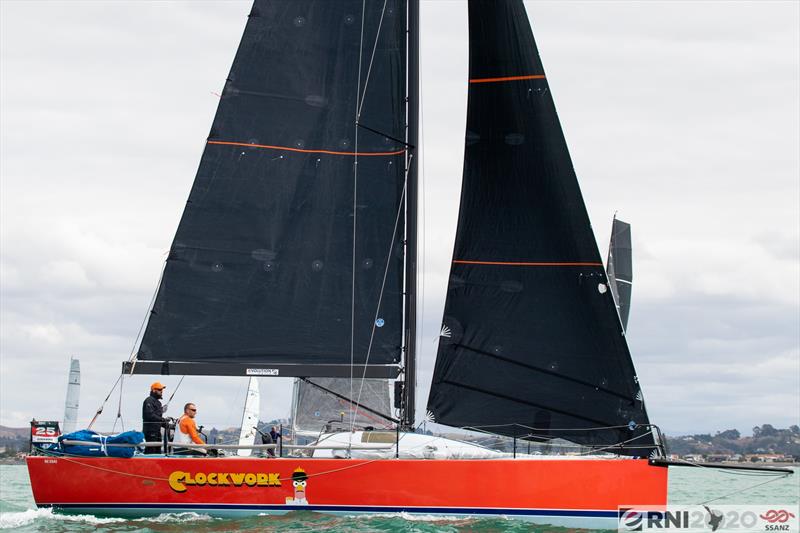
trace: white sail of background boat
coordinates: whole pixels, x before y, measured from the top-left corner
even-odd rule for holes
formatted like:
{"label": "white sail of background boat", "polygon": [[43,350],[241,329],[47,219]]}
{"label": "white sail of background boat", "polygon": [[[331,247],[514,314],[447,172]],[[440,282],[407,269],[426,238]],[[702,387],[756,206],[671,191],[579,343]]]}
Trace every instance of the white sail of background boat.
{"label": "white sail of background boat", "polygon": [[65,409],[62,432],[69,433],[76,431],[79,406],[80,394],[80,360],[71,356],[70,362],[70,366],[65,403]]}
{"label": "white sail of background boat", "polygon": [[[239,437],[238,444],[242,446],[254,444],[257,433],[260,409],[260,392],[257,378],[251,377],[249,381],[244,405]],[[247,457],[251,455],[252,449],[245,448],[237,450],[237,454],[243,457]]]}

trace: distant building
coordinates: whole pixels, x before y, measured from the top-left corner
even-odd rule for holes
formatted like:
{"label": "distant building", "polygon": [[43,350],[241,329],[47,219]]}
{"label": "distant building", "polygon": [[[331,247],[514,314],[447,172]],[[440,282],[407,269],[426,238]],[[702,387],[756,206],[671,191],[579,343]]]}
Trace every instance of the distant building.
{"label": "distant building", "polygon": [[761,462],[770,463],[781,462],[779,463],[788,462],[793,462],[793,457],[789,455],[781,454],[759,453],[753,454],[745,455],[745,460],[749,462]]}

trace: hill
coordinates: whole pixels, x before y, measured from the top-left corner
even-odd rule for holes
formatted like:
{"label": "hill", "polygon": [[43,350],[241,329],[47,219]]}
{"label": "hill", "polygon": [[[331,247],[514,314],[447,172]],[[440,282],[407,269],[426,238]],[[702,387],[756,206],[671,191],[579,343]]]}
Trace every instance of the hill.
{"label": "hill", "polygon": [[786,429],[778,429],[769,424],[763,424],[752,429],[753,436],[743,437],[738,430],[732,429],[712,434],[698,434],[675,437],[666,437],[668,450],[670,454],[685,455],[731,455],[776,454],[790,455],[800,459],[800,427],[793,425]]}

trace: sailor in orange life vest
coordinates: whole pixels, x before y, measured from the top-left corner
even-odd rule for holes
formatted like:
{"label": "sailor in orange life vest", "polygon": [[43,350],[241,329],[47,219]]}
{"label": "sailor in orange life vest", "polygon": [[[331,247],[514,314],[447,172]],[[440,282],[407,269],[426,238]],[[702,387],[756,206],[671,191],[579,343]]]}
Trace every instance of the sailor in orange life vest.
{"label": "sailor in orange life vest", "polygon": [[[184,407],[184,413],[179,419],[176,425],[173,442],[177,446],[191,443],[204,445],[206,443],[200,438],[194,418],[195,418],[197,410],[195,404],[191,403],[187,403]],[[200,448],[179,448],[174,448],[176,454],[189,455],[207,455],[207,450]]]}

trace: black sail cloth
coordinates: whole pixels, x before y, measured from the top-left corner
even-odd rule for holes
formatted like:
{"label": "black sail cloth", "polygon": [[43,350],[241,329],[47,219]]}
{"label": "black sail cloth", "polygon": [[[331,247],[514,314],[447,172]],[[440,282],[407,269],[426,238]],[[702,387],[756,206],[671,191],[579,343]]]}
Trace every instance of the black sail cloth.
{"label": "black sail cloth", "polygon": [[621,454],[647,455],[655,441],[641,425],[649,423],[632,363],[544,72],[522,0],[469,0],[470,72],[465,158],[460,212],[443,324],[428,407],[436,422],[457,427],[481,427],[491,432],[525,438],[562,438],[585,445],[610,445],[630,440]]}
{"label": "black sail cloth", "polygon": [[[351,327],[354,323],[354,363],[365,363],[373,327],[376,323],[369,364],[394,364],[400,360],[402,331],[403,219],[394,230],[403,195],[405,146],[396,140],[405,137],[406,1],[367,2],[362,24],[362,0],[258,0],[254,4],[225,87],[187,204],[169,254],[164,274],[138,354],[140,360],[192,362],[350,364]],[[355,127],[357,106],[361,106],[361,122],[373,131]],[[351,292],[355,275],[355,318],[351,320]],[[353,243],[354,191],[357,196],[357,226]],[[388,255],[389,265],[382,300],[378,303]],[[354,190],[356,160],[359,184]]]}
{"label": "black sail cloth", "polygon": [[627,327],[631,304],[633,271],[632,264],[632,252],[631,229],[630,224],[614,218],[612,225],[612,230],[607,261],[607,270],[611,288],[617,307],[623,328],[627,331]]}

